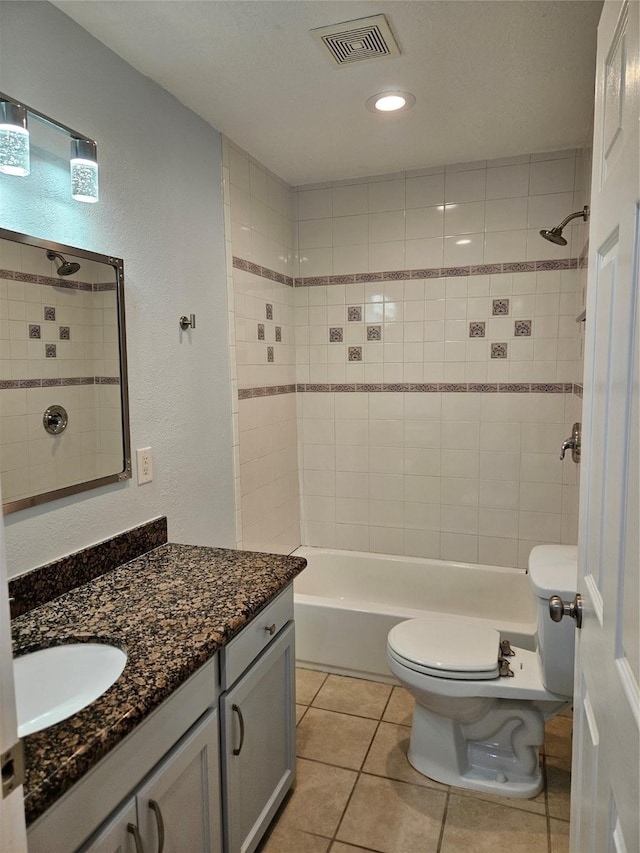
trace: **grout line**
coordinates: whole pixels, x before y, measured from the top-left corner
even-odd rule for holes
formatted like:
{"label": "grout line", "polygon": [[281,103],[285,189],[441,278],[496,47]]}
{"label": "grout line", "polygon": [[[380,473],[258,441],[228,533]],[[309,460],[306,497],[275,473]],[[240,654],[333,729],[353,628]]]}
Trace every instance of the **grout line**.
{"label": "grout line", "polygon": [[440,853],[444,837],[444,833],[448,810],[451,793],[451,789],[450,786],[446,794],[445,806],[444,808],[440,831],[436,851],[436,853]]}

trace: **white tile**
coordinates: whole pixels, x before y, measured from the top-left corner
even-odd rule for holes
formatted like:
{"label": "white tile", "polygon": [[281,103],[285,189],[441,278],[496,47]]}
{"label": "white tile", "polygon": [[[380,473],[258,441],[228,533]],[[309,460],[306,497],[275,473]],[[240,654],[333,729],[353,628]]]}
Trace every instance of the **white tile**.
{"label": "white tile", "polygon": [[383,271],[401,269],[405,269],[405,245],[404,241],[398,241],[396,242],[378,243],[369,245],[369,271]]}
{"label": "white tile", "polygon": [[343,275],[361,272],[368,269],[369,265],[369,247],[365,244],[360,245],[346,246],[334,246],[333,251],[333,275]]}
{"label": "white tile", "polygon": [[447,204],[454,203],[476,201],[485,201],[485,195],[486,179],[487,169],[476,169],[476,170],[457,172],[448,172],[445,177],[445,201]]}
{"label": "white tile", "polygon": [[407,210],[405,216],[406,239],[410,240],[437,237],[442,237],[444,233],[444,212],[441,205],[439,206],[423,207]]}
{"label": "white tile", "polygon": [[344,524],[339,521],[336,525],[336,548],[346,550],[369,551],[370,542],[368,525],[358,525]]}
{"label": "white tile", "polygon": [[369,225],[368,238],[370,243],[385,243],[391,241],[403,241],[405,237],[404,210],[392,210],[387,212],[373,213],[369,214]]}
{"label": "white tile", "polygon": [[321,495],[333,497],[337,494],[336,487],[336,473],[331,471],[308,470],[303,472],[303,487],[305,495]]}
{"label": "white tile", "polygon": [[332,225],[332,240],[334,246],[345,246],[359,244],[364,244],[368,242],[368,215],[352,215],[338,217],[328,220]]}
{"label": "white tile", "polygon": [[440,236],[435,238],[413,239],[405,241],[405,261],[407,269],[432,268],[438,268],[442,266],[443,262],[443,240]]}
{"label": "white tile", "polygon": [[369,416],[371,420],[400,419],[404,418],[404,394],[393,392],[371,393],[369,399]]}
{"label": "white tile", "polygon": [[445,205],[444,216],[444,235],[447,236],[466,234],[483,231],[485,226],[485,208],[484,201],[459,203]]}
{"label": "white tile", "polygon": [[441,547],[441,559],[468,562],[477,562],[478,558],[478,537],[475,535],[466,535],[459,533],[449,533],[443,532],[440,537]]}
{"label": "white tile", "polygon": [[573,192],[575,176],[575,159],[571,157],[566,159],[550,160],[531,163],[530,172],[530,195],[536,195],[557,192]]}
{"label": "white tile", "polygon": [[536,539],[551,543],[555,543],[560,541],[561,528],[561,518],[560,514],[536,512],[528,512],[520,511],[519,516],[519,534],[522,539]]}
{"label": "white tile", "polygon": [[526,257],[527,236],[527,232],[523,230],[513,230],[511,231],[504,231],[486,232],[485,239],[484,262],[488,263],[521,261]]}
{"label": "white tile", "polygon": [[405,529],[404,534],[404,554],[407,556],[412,556],[436,559],[440,558],[440,532],[431,531]]}
{"label": "white tile", "polygon": [[441,500],[443,504],[459,506],[478,506],[479,494],[479,482],[477,479],[465,478],[451,478],[443,476],[441,479]]}
{"label": "white tile", "polygon": [[529,163],[514,165],[508,165],[487,170],[487,180],[486,199],[501,199],[513,197],[520,197],[528,195],[529,189]]}
{"label": "white tile", "polygon": [[466,266],[479,264],[483,262],[484,254],[484,243],[485,237],[484,232],[480,233],[467,233],[457,236],[448,236],[444,238],[444,252],[443,261],[445,266]]}
{"label": "white tile", "polygon": [[479,507],[490,507],[506,509],[517,509],[519,505],[519,480],[508,481],[502,480],[479,479]]}
{"label": "white tile", "polygon": [[337,187],[333,187],[332,191],[333,207],[333,217],[340,217],[361,214],[366,214],[368,211],[368,189],[366,183]]}
{"label": "white tile", "polygon": [[368,447],[364,446],[355,447],[351,446],[337,446],[335,449],[335,458],[334,465],[336,471],[351,472],[369,472],[369,451]]}
{"label": "white tile", "polygon": [[404,545],[404,532],[402,528],[379,527],[372,526],[370,529],[370,549],[373,553],[394,554],[399,554],[403,553]]}
{"label": "white tile", "polygon": [[331,246],[333,239],[331,219],[313,219],[299,222],[299,244],[301,251],[310,248],[327,247]]}
{"label": "white tile", "polygon": [[333,252],[331,248],[314,248],[301,251],[300,256],[300,277],[330,275],[333,268]]}
{"label": "white tile", "polygon": [[[403,467],[401,471],[408,475],[424,477],[436,477],[440,475],[441,463],[441,453],[439,449],[417,448],[408,448],[403,451],[402,458]],[[388,468],[385,470],[392,470],[396,473],[397,469]],[[391,459],[387,465],[392,463]]]}
{"label": "white tile", "polygon": [[489,451],[481,450],[479,456],[479,475],[481,479],[492,480],[514,481],[518,479],[520,475],[520,471],[521,457],[520,453],[512,451]]}
{"label": "white tile", "polygon": [[478,507],[455,506],[443,505],[441,507],[441,529],[443,533],[474,534],[478,533]]}
{"label": "white tile", "polygon": [[461,450],[443,449],[441,452],[441,472],[443,477],[448,477],[477,478],[479,475],[479,455],[477,451],[467,450]]}
{"label": "white tile", "polygon": [[404,417],[406,420],[427,421],[434,421],[439,422],[441,418],[442,404],[442,394],[438,393],[408,393],[404,395]]}
{"label": "white tile", "polygon": [[480,535],[478,539],[479,550],[478,555],[479,562],[484,565],[493,565],[509,567],[517,567],[518,563],[518,540],[493,537],[488,537]]}
{"label": "white tile", "polygon": [[337,497],[335,501],[336,521],[340,523],[348,524],[367,525],[370,523],[370,507],[368,499],[341,497]]}
{"label": "white tile", "polygon": [[562,486],[559,484],[535,483],[522,482],[520,485],[520,499],[519,503],[520,509],[526,511],[560,513],[562,509]]}
{"label": "white tile", "polygon": [[[386,473],[399,474],[403,473],[404,465],[404,452],[402,448],[369,446],[369,469],[371,473]],[[420,470],[415,473],[422,473]]]}
{"label": "white tile", "polygon": [[533,195],[528,200],[528,218],[527,227],[538,229],[544,228],[549,229],[554,227],[573,211],[573,192],[565,193],[553,192],[549,194]]}
{"label": "white tile", "polygon": [[542,483],[561,483],[563,474],[562,463],[558,458],[559,454],[547,454],[528,452],[521,453],[520,478],[521,482]]}
{"label": "white tile", "polygon": [[335,444],[341,446],[360,446],[367,443],[369,439],[369,425],[367,420],[359,419],[344,419],[340,418],[335,420]]}
{"label": "white tile", "polygon": [[373,473],[369,475],[369,490],[368,497],[373,500],[381,500],[402,501],[404,498],[404,476],[400,474],[379,474]]}
{"label": "white tile", "polygon": [[332,217],[332,189],[318,189],[316,190],[299,190],[297,194],[298,200],[298,219],[303,220]]}
{"label": "white tile", "polygon": [[372,182],[368,184],[368,209],[369,213],[383,212],[394,210],[404,210],[405,202],[405,179],[399,179],[399,180]]}
{"label": "white tile", "polygon": [[518,539],[518,512],[514,510],[500,509],[496,508],[480,507],[479,512],[479,532],[480,536],[499,537],[510,539]]}
{"label": "white tile", "polygon": [[418,177],[408,177],[406,180],[406,209],[440,205],[444,203],[444,173],[441,174]]}
{"label": "white tile", "polygon": [[486,201],[485,220],[485,231],[497,231],[522,230],[527,228],[528,197],[524,196],[504,199],[490,200]]}

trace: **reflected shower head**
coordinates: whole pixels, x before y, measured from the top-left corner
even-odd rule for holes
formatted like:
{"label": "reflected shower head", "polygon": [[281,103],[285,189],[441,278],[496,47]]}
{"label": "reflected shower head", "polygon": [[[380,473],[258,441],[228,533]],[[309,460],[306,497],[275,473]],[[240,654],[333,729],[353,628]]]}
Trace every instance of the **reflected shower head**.
{"label": "reflected shower head", "polygon": [[59,276],[66,276],[71,275],[79,271],[81,267],[80,263],[66,261],[63,256],[48,249],[47,254],[47,258],[52,261],[57,258],[61,260],[61,264],[56,271]]}
{"label": "reflected shower head", "polygon": [[562,232],[567,223],[577,217],[581,217],[588,222],[590,210],[586,204],[581,211],[574,212],[568,216],[557,226],[549,230],[547,229],[540,230],[540,235],[545,239],[557,245],[567,246],[567,240],[562,236]]}

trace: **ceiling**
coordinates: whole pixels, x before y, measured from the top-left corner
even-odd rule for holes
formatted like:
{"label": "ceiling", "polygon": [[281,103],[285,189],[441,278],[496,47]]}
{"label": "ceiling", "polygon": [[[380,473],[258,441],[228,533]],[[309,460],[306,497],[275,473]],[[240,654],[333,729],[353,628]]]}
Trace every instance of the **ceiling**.
{"label": "ceiling", "polygon": [[[59,0],[58,7],[134,67],[146,75],[292,185],[573,147],[584,143],[592,114],[597,20],[603,3],[578,0],[355,0],[187,0],[160,2],[153,0]],[[375,59],[334,69],[309,30],[384,12],[402,52],[398,57]],[[364,105],[372,94],[395,88],[413,93],[417,101],[411,110],[393,115],[373,114]]]}

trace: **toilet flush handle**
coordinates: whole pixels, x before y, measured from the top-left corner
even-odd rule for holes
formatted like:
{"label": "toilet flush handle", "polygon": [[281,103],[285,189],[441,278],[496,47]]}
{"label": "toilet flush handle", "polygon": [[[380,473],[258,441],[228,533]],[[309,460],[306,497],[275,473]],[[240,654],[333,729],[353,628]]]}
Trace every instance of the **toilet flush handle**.
{"label": "toilet flush handle", "polygon": [[560,622],[565,615],[575,619],[577,628],[581,628],[582,622],[582,614],[583,610],[581,594],[576,594],[573,601],[568,603],[563,601],[559,596],[553,595],[549,600],[549,611],[551,619],[555,622]]}

